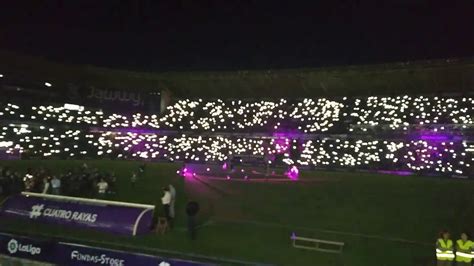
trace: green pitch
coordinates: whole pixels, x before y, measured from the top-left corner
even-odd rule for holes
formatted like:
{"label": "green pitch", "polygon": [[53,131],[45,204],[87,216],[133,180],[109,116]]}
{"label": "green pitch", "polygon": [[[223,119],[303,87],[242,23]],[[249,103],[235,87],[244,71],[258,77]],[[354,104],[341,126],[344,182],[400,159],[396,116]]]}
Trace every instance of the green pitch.
{"label": "green pitch", "polygon": [[[186,180],[176,175],[179,164],[154,163],[148,164],[145,173],[133,188],[130,183],[131,172],[138,169],[139,162],[109,161],[88,161],[89,166],[115,172],[117,176],[117,194],[109,196],[111,200],[160,205],[161,187],[173,182],[177,190],[177,213],[175,230],[163,235],[152,235],[133,237],[124,237],[88,231],[34,224],[23,221],[0,221],[3,231],[20,232],[68,239],[72,242],[80,242],[163,255],[164,250],[182,253],[173,255],[187,257],[184,253],[239,260],[280,265],[358,265],[365,266],[396,265],[433,265],[435,240],[440,229],[449,228],[455,240],[463,229],[471,231],[474,218],[474,205],[472,198],[474,191],[474,183],[468,180],[454,180],[429,177],[380,175],[376,174],[340,172],[303,172],[300,177],[301,182],[238,182],[201,179]],[[289,244],[292,231],[301,236],[346,242],[342,255],[295,249]],[[28,167],[42,166],[51,169],[55,174],[80,165],[80,161],[51,161],[1,161],[0,166],[8,165],[22,173]],[[202,226],[195,241],[188,240],[186,233],[184,207],[186,202],[191,199],[198,201],[202,210],[198,216]]]}

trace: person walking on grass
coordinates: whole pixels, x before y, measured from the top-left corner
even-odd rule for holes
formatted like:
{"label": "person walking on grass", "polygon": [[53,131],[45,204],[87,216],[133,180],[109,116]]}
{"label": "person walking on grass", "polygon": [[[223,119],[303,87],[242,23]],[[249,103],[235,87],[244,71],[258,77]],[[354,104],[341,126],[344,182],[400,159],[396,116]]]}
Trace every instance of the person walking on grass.
{"label": "person walking on grass", "polygon": [[166,218],[169,226],[171,229],[172,225],[172,219],[170,215],[170,208],[171,198],[171,194],[169,190],[169,187],[164,187],[163,190],[164,193],[162,198],[161,199],[164,212]]}
{"label": "person walking on grass", "polygon": [[176,194],[176,190],[173,185],[169,184],[169,189],[171,197],[170,206],[170,216],[173,220],[175,217],[175,206]]}
{"label": "person walking on grass", "polygon": [[452,261],[453,261],[455,257],[453,243],[447,230],[442,230],[444,231],[441,231],[440,235],[436,242],[436,250],[437,266],[452,266]]}
{"label": "person walking on grass", "polygon": [[474,244],[469,238],[468,234],[464,232],[463,232],[460,239],[456,241],[456,266],[471,266]]}
{"label": "person walking on grass", "polygon": [[138,177],[136,172],[133,172],[131,178],[130,177],[131,187],[133,188],[135,187]]}
{"label": "person walking on grass", "polygon": [[197,226],[196,217],[199,211],[199,204],[195,201],[190,201],[186,206],[187,221],[188,233],[191,240],[195,240],[196,238],[196,230]]}

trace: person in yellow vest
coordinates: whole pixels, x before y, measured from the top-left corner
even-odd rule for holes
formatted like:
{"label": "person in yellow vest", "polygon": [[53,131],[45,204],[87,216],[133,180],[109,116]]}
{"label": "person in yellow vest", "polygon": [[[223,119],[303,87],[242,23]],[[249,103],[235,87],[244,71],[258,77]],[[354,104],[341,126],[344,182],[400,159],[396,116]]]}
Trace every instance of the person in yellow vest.
{"label": "person in yellow vest", "polygon": [[447,230],[443,230],[440,234],[440,237],[437,239],[436,244],[436,248],[437,266],[451,266],[453,261],[455,257],[453,243]]}
{"label": "person in yellow vest", "polygon": [[469,240],[469,237],[467,233],[462,233],[461,235],[461,239],[457,240],[456,243],[456,265],[459,266],[471,266],[471,263],[473,256],[474,241]]}

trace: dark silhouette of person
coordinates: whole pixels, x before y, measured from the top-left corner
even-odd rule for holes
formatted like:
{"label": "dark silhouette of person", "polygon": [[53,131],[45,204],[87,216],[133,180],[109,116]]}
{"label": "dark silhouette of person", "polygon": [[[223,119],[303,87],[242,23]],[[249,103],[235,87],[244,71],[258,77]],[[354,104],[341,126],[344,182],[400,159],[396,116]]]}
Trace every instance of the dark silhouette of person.
{"label": "dark silhouette of person", "polygon": [[190,201],[189,203],[188,201],[186,208],[186,212],[188,219],[187,228],[188,226],[188,231],[190,238],[190,239],[195,240],[196,238],[196,216],[199,211],[199,205],[198,203],[194,201]]}

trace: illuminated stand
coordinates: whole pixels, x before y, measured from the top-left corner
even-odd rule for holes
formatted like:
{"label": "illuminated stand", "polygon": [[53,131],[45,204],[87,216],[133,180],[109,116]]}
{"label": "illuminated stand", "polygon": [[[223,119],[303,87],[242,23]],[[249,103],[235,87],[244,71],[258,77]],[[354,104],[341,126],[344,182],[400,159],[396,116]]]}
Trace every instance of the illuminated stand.
{"label": "illuminated stand", "polygon": [[[474,99],[458,96],[441,97],[400,95],[392,97],[383,97],[286,100],[272,101],[198,100],[182,99],[169,106],[164,114],[148,114],[105,111],[73,104],[37,105],[25,105],[10,103],[0,103],[0,146],[6,146],[6,153],[15,153],[26,159],[66,158],[83,159],[127,159],[195,163],[207,164],[203,169],[188,167],[193,173],[220,177],[214,164],[222,164],[231,156],[255,156],[273,161],[271,171],[276,163],[285,168],[294,165],[301,169],[315,169],[386,172],[386,173],[436,175],[468,178],[474,176],[474,141],[473,137],[474,127]],[[283,171],[273,174],[256,167],[245,166],[229,174],[230,179],[272,178],[285,175]],[[263,158],[270,155],[276,158]]]}

